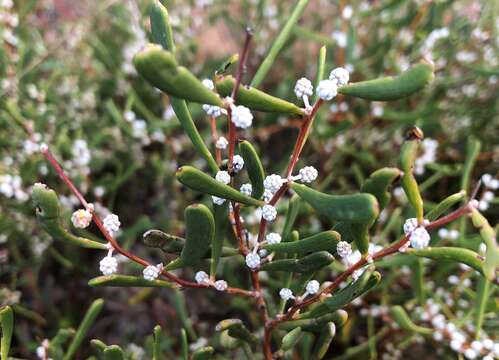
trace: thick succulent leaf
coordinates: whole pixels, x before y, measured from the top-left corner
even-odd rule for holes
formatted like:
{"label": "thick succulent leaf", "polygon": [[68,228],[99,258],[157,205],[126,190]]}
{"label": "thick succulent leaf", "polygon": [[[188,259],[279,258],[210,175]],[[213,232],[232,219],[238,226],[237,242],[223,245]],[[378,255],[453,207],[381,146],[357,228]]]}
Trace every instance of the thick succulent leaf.
{"label": "thick succulent leaf", "polygon": [[101,311],[105,302],[101,299],[97,299],[91,304],[77,330],[75,335],[70,344],[66,353],[65,352],[64,360],[68,360],[72,359],[77,350],[83,341],[88,332],[95,321],[98,315]]}
{"label": "thick succulent leaf", "polygon": [[40,183],[38,183],[33,186],[32,193],[33,202],[36,208],[36,213],[37,219],[43,229],[56,240],[66,241],[78,246],[86,248],[99,249],[106,250],[106,245],[86,238],[75,236],[64,229],[61,223],[59,201],[55,191]]}
{"label": "thick succulent leaf", "polygon": [[433,221],[437,219],[453,206],[461,202],[466,196],[466,192],[463,190],[459,192],[451,195],[447,197],[439,203],[430,211],[424,217],[430,221]]}
{"label": "thick succulent leaf", "polygon": [[366,270],[361,277],[344,288],[338,291],[314,307],[308,312],[301,315],[300,318],[315,318],[337,310],[342,308],[353,301],[355,299],[361,296],[369,291],[380,282],[381,277],[380,273]]}
{"label": "thick succulent leaf", "polygon": [[342,239],[339,233],[335,231],[329,230],[314,235],[294,242],[283,242],[276,244],[268,244],[263,246],[263,248],[271,252],[292,254],[303,255],[312,252],[323,251],[327,251],[331,253],[335,253],[337,244]]}
{"label": "thick succulent leaf", "polygon": [[[292,103],[270,95],[262,91],[252,87],[240,85],[237,97],[236,104],[245,106],[256,111],[281,113],[295,115],[303,115],[305,111]],[[222,97],[230,96],[236,80],[231,76],[225,76],[225,77],[218,79],[215,85],[218,92]]]}
{"label": "thick succulent leaf", "polygon": [[305,273],[318,270],[330,264],[334,261],[334,257],[329,252],[325,251],[319,251],[306,256],[300,259],[289,259],[275,260],[268,263],[263,264],[260,269],[264,271],[279,271],[286,272]]}
{"label": "thick succulent leaf", "polygon": [[123,275],[113,274],[115,275],[100,276],[89,280],[88,285],[95,287],[103,286],[110,287],[159,287],[172,288],[176,287],[171,283],[163,280],[156,279],[151,281],[147,280],[142,277],[127,275]]}
{"label": "thick succulent leaf", "polygon": [[207,360],[211,359],[214,352],[214,348],[210,346],[206,346],[208,347],[203,347],[195,351],[192,356],[192,360]]}
{"label": "thick succulent leaf", "polygon": [[178,64],[173,53],[164,49],[160,46],[155,44],[150,44],[135,55],[133,62],[137,72],[154,86],[171,96],[193,102],[204,104],[209,104],[223,107],[223,101],[213,91],[209,89],[186,68]]}
{"label": "thick succulent leaf", "polygon": [[390,312],[391,316],[396,323],[403,329],[407,331],[418,333],[426,335],[429,335],[433,333],[433,329],[422,327],[414,324],[408,315],[402,307],[398,305],[390,307]]}
{"label": "thick succulent leaf", "polygon": [[426,62],[421,62],[410,69],[395,77],[388,77],[367,81],[348,84],[339,88],[338,92],[345,95],[349,95],[375,101],[384,101],[397,100],[409,96],[416,92],[421,90],[433,80],[434,76],[434,68],[433,64]]}
{"label": "thick succulent leaf", "polygon": [[414,164],[418,154],[418,148],[422,135],[417,135],[417,130],[413,129],[412,132],[403,144],[400,151],[400,166],[403,172],[403,175],[401,179],[401,183],[409,202],[415,210],[418,221],[422,222],[424,214],[423,205],[423,200],[420,193],[418,185],[413,173]]}
{"label": "thick succulent leaf", "polygon": [[67,329],[62,328],[64,329],[59,329],[55,336],[50,340],[50,345],[49,350],[53,347],[59,347],[66,343],[66,342],[76,334],[75,330],[71,328],[65,328]]}
{"label": "thick succulent leaf", "polygon": [[239,55],[240,54],[236,53],[229,57],[223,62],[215,72],[215,75],[221,76],[225,74],[229,69],[239,61]]}
{"label": "thick succulent leaf", "polygon": [[229,335],[234,338],[247,342],[253,345],[258,341],[257,337],[250,332],[244,325],[240,319],[226,319],[219,322],[216,326],[216,331],[221,332],[227,330]]}
{"label": "thick succulent leaf", "polygon": [[243,194],[239,191],[214,179],[214,178],[191,166],[183,166],[178,169],[176,174],[177,178],[181,183],[190,188],[206,194],[212,195],[231,200],[247,205],[260,206],[264,205],[263,201],[252,198]]}
{"label": "thick succulent leaf", "polygon": [[491,283],[486,277],[482,277],[478,280],[478,284],[476,294],[474,301],[474,323],[475,325],[477,338],[479,337],[482,330],[483,323],[485,315],[487,302],[489,298],[489,292]]}
{"label": "thick succulent leaf", "polygon": [[288,237],[292,234],[294,224],[299,213],[301,206],[301,200],[298,195],[294,194],[289,200],[286,214],[285,221],[282,232],[282,237],[283,241],[289,241]]}
{"label": "thick succulent leaf", "polygon": [[162,330],[160,325],[156,325],[153,330],[153,360],[160,360],[161,358],[161,336]]}
{"label": "thick succulent leaf", "polygon": [[151,4],[150,12],[150,16],[151,32],[153,42],[157,44],[162,46],[165,50],[169,50],[173,53],[175,53],[175,46],[174,44],[172,30],[170,25],[169,16],[167,9],[163,6],[159,0],[153,0]]}
{"label": "thick succulent leaf", "polygon": [[165,268],[169,270],[175,269],[180,267],[191,266],[196,264],[205,256],[213,241],[215,233],[215,221],[212,212],[205,205],[199,204],[189,205],[185,210],[184,217],[186,232],[186,241],[179,258],[168,264]]}
{"label": "thick succulent leaf", "polygon": [[296,327],[296,328],[287,333],[282,339],[281,346],[281,350],[283,351],[287,351],[291,349],[299,342],[303,335],[301,327]]}
{"label": "thick succulent leaf", "polygon": [[117,345],[111,345],[106,347],[103,351],[103,359],[106,360],[123,360],[125,359],[123,350]]}
{"label": "thick succulent leaf", "polygon": [[444,260],[453,261],[465,264],[471,267],[484,275],[484,262],[479,255],[475,252],[471,250],[463,248],[453,247],[427,247],[422,249],[415,249],[411,248],[407,249],[406,253],[415,256],[429,258],[435,260]]}
{"label": "thick succulent leaf", "polygon": [[260,159],[256,151],[252,145],[248,141],[244,140],[239,143],[239,149],[245,165],[248,176],[252,185],[252,197],[257,199],[261,198],[264,192],[264,188],[263,183],[265,176],[264,170]]}
{"label": "thick succulent leaf", "polygon": [[373,172],[365,182],[361,189],[361,193],[369,193],[375,196],[379,204],[381,210],[386,207],[390,200],[391,196],[389,190],[392,184],[398,180],[402,174],[401,170],[397,168],[390,168],[386,167]]}
{"label": "thick succulent leaf", "polygon": [[335,322],[336,328],[340,328],[348,321],[348,313],[344,310],[340,309],[319,317],[294,320],[287,322],[282,323],[278,325],[279,330],[280,329],[289,331],[297,327],[301,327],[303,331],[315,332],[319,332],[323,329],[324,325],[330,322]]}
{"label": "thick succulent leaf", "polygon": [[228,204],[224,203],[225,204],[219,205],[213,204],[214,213],[215,227],[215,235],[213,241],[211,245],[211,255],[210,276],[214,278],[216,274],[216,272],[220,258],[223,252],[223,244],[224,242],[228,224]]}
{"label": "thick succulent leaf", "polygon": [[336,333],[336,327],[334,322],[328,322],[324,327],[324,328],[320,333],[318,338],[315,344],[313,352],[313,359],[320,359],[324,358]]}
{"label": "thick succulent leaf", "polygon": [[9,306],[4,306],[0,311],[0,319],[1,337],[0,344],[1,348],[0,350],[1,360],[7,360],[8,358],[12,338],[14,323],[14,316],[12,308]]}
{"label": "thick succulent leaf", "polygon": [[478,229],[482,238],[485,243],[487,248],[485,256],[485,260],[483,266],[483,271],[485,275],[488,280],[493,281],[496,277],[496,272],[499,265],[499,248],[497,242],[496,233],[493,227],[489,224],[487,220],[477,209],[472,211],[471,217],[473,225]]}

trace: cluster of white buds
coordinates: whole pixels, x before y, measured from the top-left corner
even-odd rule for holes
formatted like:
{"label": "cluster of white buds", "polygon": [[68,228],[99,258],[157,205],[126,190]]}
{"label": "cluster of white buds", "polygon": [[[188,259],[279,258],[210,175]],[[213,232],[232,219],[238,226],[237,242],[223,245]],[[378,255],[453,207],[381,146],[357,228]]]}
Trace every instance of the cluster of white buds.
{"label": "cluster of white buds", "polygon": [[273,232],[268,234],[267,234],[265,238],[267,243],[270,244],[276,244],[280,243],[282,239],[280,234]]}
{"label": "cluster of white buds", "polygon": [[231,176],[230,175],[227,171],[221,170],[219,171],[218,171],[215,177],[216,180],[224,184],[229,184],[231,180]]}
{"label": "cluster of white buds", "polygon": [[111,236],[119,230],[121,224],[119,220],[119,217],[115,214],[110,214],[105,217],[103,221],[103,225],[106,230]]}
{"label": "cluster of white buds", "polygon": [[110,250],[110,252],[100,261],[99,265],[99,269],[105,276],[111,275],[117,272],[118,263],[116,259],[112,255],[112,250]]}
{"label": "cluster of white buds", "polygon": [[244,106],[240,105],[236,106],[232,105],[231,111],[232,111],[231,119],[234,124],[236,127],[244,129],[249,127],[252,125],[253,117],[252,112],[251,114],[250,109]]}
{"label": "cluster of white buds", "polygon": [[345,258],[352,254],[352,249],[350,243],[349,243],[345,241],[341,241],[337,243],[337,245],[336,250],[338,255],[342,258]]}
{"label": "cluster of white buds", "polygon": [[285,301],[287,301],[295,298],[291,289],[287,288],[282,288],[279,292],[279,296]]}
{"label": "cluster of white buds", "polygon": [[226,281],[224,280],[216,280],[214,284],[215,289],[219,291],[226,291],[228,287],[228,285]]}
{"label": "cluster of white buds", "polygon": [[309,295],[314,295],[318,293],[320,288],[320,283],[316,280],[311,280],[307,283],[306,288],[303,297],[305,297]]}
{"label": "cluster of white buds", "polygon": [[44,360],[46,359],[51,360],[51,358],[48,358],[48,350],[50,346],[50,343],[48,339],[44,339],[41,344],[41,345],[37,347],[36,352],[38,358]]}
{"label": "cluster of white buds", "polygon": [[246,184],[242,184],[240,188],[240,192],[244,194],[244,195],[251,196],[252,194],[253,189],[252,188],[252,184],[250,183],[244,183]]}
{"label": "cluster of white buds", "polygon": [[92,220],[92,212],[87,209],[79,209],[73,213],[71,217],[71,221],[74,227],[77,228],[85,228],[89,226]]}
{"label": "cluster of white buds", "polygon": [[336,67],[338,68],[333,69],[330,74],[329,76],[329,80],[336,81],[337,86],[342,86],[348,84],[349,78],[349,72],[347,69],[340,67]]}
{"label": "cluster of white buds", "polygon": [[239,155],[234,155],[233,158],[233,169],[236,173],[242,170],[244,166],[244,159]]}
{"label": "cluster of white buds", "polygon": [[257,253],[251,252],[247,254],[245,260],[247,266],[251,269],[255,269],[259,267],[261,262],[261,258],[260,257]]}
{"label": "cluster of white buds", "polygon": [[264,193],[262,197],[263,197],[264,202],[268,203],[272,198],[274,194],[268,189],[264,189]]}
{"label": "cluster of white buds", "polygon": [[419,225],[418,220],[415,218],[410,218],[406,220],[403,226],[403,230],[405,235],[408,235],[414,231]]}
{"label": "cluster of white buds", "polygon": [[222,150],[226,149],[228,145],[228,141],[225,137],[221,136],[216,140],[215,147],[218,149]]}
{"label": "cluster of white buds", "polygon": [[273,174],[266,176],[263,183],[265,190],[269,190],[272,194],[276,193],[287,180],[282,178],[280,175],[274,174]]}
{"label": "cluster of white buds", "polygon": [[[431,238],[428,232],[424,226],[430,223],[426,218],[423,222],[422,227],[416,218],[410,218],[405,221],[403,227],[404,233],[409,236],[409,240],[411,247],[418,249],[422,249],[428,246]],[[399,251],[405,251],[406,247],[402,247]]]}
{"label": "cluster of white buds", "polygon": [[225,203],[226,199],[220,197],[214,196],[212,196],[212,200],[215,205],[223,205]]}
{"label": "cluster of white buds", "polygon": [[321,80],[318,85],[316,89],[317,95],[323,100],[328,101],[333,99],[337,94],[337,85],[336,81],[332,80]]}
{"label": "cluster of white buds", "polygon": [[459,231],[454,229],[449,230],[445,228],[441,228],[438,232],[439,237],[443,239],[455,240],[459,238]]}
{"label": "cluster of white buds", "polygon": [[307,166],[299,170],[300,181],[304,182],[305,183],[310,183],[316,180],[318,176],[318,172],[316,168],[312,166]]}
{"label": "cluster of white buds", "polygon": [[490,174],[487,173],[482,175],[481,179],[484,185],[488,188],[495,190],[499,189],[499,179],[494,178],[491,174]]}
{"label": "cluster of white buds", "polygon": [[481,179],[484,185],[488,190],[484,191],[479,201],[477,206],[480,211],[487,211],[490,206],[490,204],[493,200],[495,196],[493,191],[499,189],[499,179],[494,178],[491,174],[485,173],[487,174],[482,175]]}
{"label": "cluster of white buds", "polygon": [[311,81],[304,77],[301,77],[296,83],[294,89],[294,91],[296,95],[299,99],[303,99],[304,104],[306,109],[308,109],[311,107],[309,101],[308,97],[312,95],[313,93],[313,86],[311,82]]}
{"label": "cluster of white buds", "polygon": [[270,222],[274,221],[277,215],[277,211],[275,207],[269,204],[267,204],[262,207],[262,216],[266,221]]}
{"label": "cluster of white buds", "polygon": [[[203,104],[202,107],[205,112],[210,116],[217,117],[221,115],[224,113],[224,109],[223,109],[218,106],[216,106],[208,104]],[[214,84],[212,80],[208,79],[204,79],[202,82],[204,86],[210,89],[210,90],[214,90]]]}
{"label": "cluster of white buds", "polygon": [[150,265],[146,267],[143,271],[143,276],[145,280],[152,281],[158,278],[159,274],[163,271],[163,264],[161,263],[154,266],[155,265]]}
{"label": "cluster of white buds", "polygon": [[206,272],[202,271],[198,271],[195,275],[195,280],[198,284],[207,285],[210,283],[209,275]]}

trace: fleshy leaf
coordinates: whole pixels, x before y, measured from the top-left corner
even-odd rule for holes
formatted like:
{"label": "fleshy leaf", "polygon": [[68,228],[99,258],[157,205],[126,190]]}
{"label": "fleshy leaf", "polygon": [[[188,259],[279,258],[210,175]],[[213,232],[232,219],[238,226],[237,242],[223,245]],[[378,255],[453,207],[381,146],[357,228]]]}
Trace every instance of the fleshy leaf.
{"label": "fleshy leaf", "polygon": [[311,252],[326,251],[332,253],[336,252],[337,243],[342,239],[339,233],[335,231],[329,230],[314,235],[294,242],[283,242],[276,244],[268,244],[263,246],[263,248],[271,252],[292,254],[303,255]]}
{"label": "fleshy leaf", "polygon": [[336,334],[336,327],[334,322],[328,322],[320,333],[313,350],[313,359],[323,359],[326,354],[333,339]]}
{"label": "fleshy leaf", "polygon": [[391,316],[396,323],[403,329],[412,332],[420,333],[421,334],[428,335],[432,334],[434,330],[429,328],[422,327],[414,324],[405,311],[401,306],[397,305],[390,308],[390,312]]}
{"label": "fleshy leaf", "polygon": [[283,227],[282,236],[283,241],[289,241],[288,237],[290,236],[293,230],[293,226],[299,213],[301,205],[301,199],[298,195],[294,194],[289,200],[286,215],[285,222]]}
{"label": "fleshy leaf", "polygon": [[153,0],[151,6],[150,13],[151,33],[153,42],[157,44],[162,46],[165,50],[169,50],[173,53],[175,53],[175,48],[172,31],[170,24],[168,11],[165,6],[163,6],[159,0]]}
{"label": "fleshy leaf", "polygon": [[296,328],[292,330],[288,333],[282,338],[281,349],[281,350],[286,351],[291,349],[299,342],[303,335],[301,327],[296,327]]}
{"label": "fleshy leaf", "polygon": [[260,159],[256,151],[252,145],[248,141],[244,140],[239,143],[239,149],[245,165],[248,176],[252,185],[252,197],[257,199],[261,198],[264,192],[263,182],[265,175],[263,167]]}
{"label": "fleshy leaf", "polygon": [[112,274],[114,275],[100,276],[89,280],[88,285],[95,287],[101,286],[114,287],[161,287],[172,288],[176,287],[171,283],[163,280],[156,279],[151,281],[147,280],[142,277],[128,275],[124,275]]}
{"label": "fleshy leaf", "polygon": [[8,358],[12,338],[14,323],[14,316],[12,308],[9,306],[4,306],[0,311],[0,318],[1,338],[0,343],[1,349],[0,353],[1,357],[1,360],[7,360]]}
{"label": "fleshy leaf", "polygon": [[482,238],[486,245],[487,251],[486,249],[485,260],[483,266],[483,272],[488,280],[493,281],[496,277],[496,272],[499,265],[499,248],[497,242],[496,233],[493,227],[489,224],[487,220],[478,210],[474,209],[471,214],[472,223],[479,231]]}
{"label": "fleshy leaf", "polygon": [[228,329],[228,334],[232,337],[245,341],[252,345],[256,343],[258,339],[246,328],[240,319],[226,319],[221,321],[217,324],[216,329],[218,332],[222,332]]}
{"label": "fleshy leaf", "polygon": [[349,84],[338,88],[338,93],[345,95],[349,95],[373,101],[386,101],[397,100],[411,95],[416,92],[421,90],[433,80],[434,76],[434,68],[433,64],[426,62],[421,62],[410,69],[395,77],[388,77],[372,80],[354,83]]}
{"label": "fleshy leaf", "polygon": [[203,347],[195,351],[192,356],[192,360],[207,360],[211,359],[214,352],[214,348],[210,346],[206,346],[208,347]]}
{"label": "fleshy leaf", "polygon": [[123,350],[117,345],[110,345],[105,348],[103,352],[103,359],[106,360],[121,360],[125,359]]}
{"label": "fleshy leaf", "polygon": [[463,190],[459,192],[451,195],[446,198],[439,203],[430,211],[424,217],[430,221],[434,221],[442,215],[449,209],[454,205],[459,203],[466,197],[466,192]]}
{"label": "fleshy leaf", "polygon": [[390,200],[391,196],[389,189],[393,183],[399,179],[402,174],[399,168],[390,168],[386,167],[373,172],[365,182],[361,189],[361,193],[369,193],[375,196],[378,201],[381,210],[386,207]]}
{"label": "fleshy leaf", "polygon": [[215,277],[218,264],[223,252],[223,244],[224,242],[228,224],[228,204],[224,203],[225,204],[219,205],[213,204],[214,213],[215,227],[215,235],[213,241],[211,245],[211,256],[210,275],[213,279]]}
{"label": "fleshy leaf", "polygon": [[271,262],[263,264],[260,269],[264,271],[281,271],[286,272],[305,273],[318,270],[330,264],[334,261],[334,257],[329,252],[325,251],[319,251],[306,256],[300,259],[289,259],[275,260]]}
{"label": "fleshy leaf", "polygon": [[348,313],[344,310],[340,309],[319,317],[294,320],[287,322],[282,323],[278,325],[279,329],[286,330],[291,330],[297,327],[301,327],[305,331],[316,332],[320,332],[323,328],[326,323],[330,322],[334,322],[337,328],[341,328],[348,320]]}

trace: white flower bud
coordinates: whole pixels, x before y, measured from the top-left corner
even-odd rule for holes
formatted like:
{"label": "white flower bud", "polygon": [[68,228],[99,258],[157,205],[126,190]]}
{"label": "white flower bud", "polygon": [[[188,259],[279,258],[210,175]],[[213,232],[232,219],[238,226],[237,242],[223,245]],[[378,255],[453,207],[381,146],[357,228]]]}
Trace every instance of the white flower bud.
{"label": "white flower bud", "polygon": [[226,291],[228,287],[228,285],[226,281],[224,280],[219,280],[214,283],[214,285],[215,289],[219,291]]}
{"label": "white flower bud", "polygon": [[226,171],[221,170],[219,171],[218,171],[215,177],[216,180],[227,185],[228,184],[230,183],[231,179],[231,178],[230,174]]}
{"label": "white flower bud", "polygon": [[427,247],[431,239],[429,234],[427,230],[423,227],[417,227],[411,234],[409,239],[410,241],[411,247],[418,249],[421,249]]}
{"label": "white flower bud", "polygon": [[267,204],[262,207],[262,216],[265,220],[270,222],[274,221],[277,215],[277,211],[275,207],[269,204]]}
{"label": "white flower bud", "polygon": [[244,163],[244,159],[239,155],[234,155],[233,158],[233,168],[236,173],[243,169]]}
{"label": "white flower bud", "polygon": [[349,80],[349,73],[346,69],[341,67],[337,67],[331,71],[329,78],[329,80],[336,81],[336,82],[338,86],[342,86],[347,84]]}
{"label": "white flower bud", "polygon": [[212,200],[215,205],[223,205],[225,203],[226,199],[215,196],[212,196]]}
{"label": "white flower bud", "polygon": [[217,139],[215,146],[218,149],[222,149],[220,150],[226,149],[228,145],[228,140],[224,137],[222,136]]}
{"label": "white flower bud", "polygon": [[85,209],[79,209],[73,213],[71,217],[71,221],[74,227],[77,228],[85,228],[89,226],[92,220],[92,213],[89,211]]}
{"label": "white flower bud", "polygon": [[316,91],[319,97],[323,100],[329,101],[330,100],[334,98],[337,94],[337,88],[336,81],[330,80],[323,80],[321,81],[320,81],[316,89]]}
{"label": "white flower bud", "polygon": [[202,107],[205,112],[210,116],[212,116],[216,118],[222,115],[223,112],[221,107],[207,104],[203,104]]}
{"label": "white flower bud", "polygon": [[199,284],[203,284],[205,285],[209,283],[209,277],[207,273],[203,271],[197,271],[195,275],[195,281]]}
{"label": "white flower bud", "polygon": [[162,264],[159,264],[155,266],[151,265],[147,266],[143,271],[143,276],[145,280],[151,281],[157,279],[163,268]]}
{"label": "white flower bud", "polygon": [[489,185],[493,178],[491,174],[485,173],[487,174],[483,174],[481,178],[482,181],[486,187],[489,187]]}
{"label": "white flower bud", "polygon": [[272,198],[273,196],[273,192],[268,189],[265,189],[264,191],[263,198],[265,202],[269,202]]}
{"label": "white flower bud", "polygon": [[306,293],[312,295],[316,294],[319,290],[320,287],[320,283],[316,280],[312,280],[308,282],[306,286]]}
{"label": "white flower bud", "polygon": [[103,225],[107,232],[111,234],[112,235],[119,230],[121,223],[120,225],[119,217],[114,214],[110,214],[105,217],[103,221]]}
{"label": "white flower bud", "polygon": [[214,84],[212,80],[207,78],[202,80],[202,84],[206,87],[211,90],[214,90]]}
{"label": "white flower bud", "polygon": [[294,298],[293,292],[288,288],[282,288],[279,293],[279,295],[283,300],[287,301]]}
{"label": "white flower bud", "polygon": [[261,260],[259,255],[255,253],[249,252],[245,259],[245,261],[247,266],[251,269],[255,269],[258,267],[259,267]]}
{"label": "white flower bud", "polygon": [[273,232],[268,234],[267,233],[266,238],[265,238],[268,244],[276,244],[280,243],[282,239],[281,240],[281,235],[277,233]]}
{"label": "white flower bud", "polygon": [[273,194],[277,192],[280,188],[286,181],[280,176],[276,174],[267,175],[263,183],[265,189],[270,191]]}
{"label": "white flower bud", "polygon": [[494,198],[494,193],[491,191],[487,191],[485,192],[484,192],[482,196],[482,200],[489,202],[493,200]]}
{"label": "white flower bud", "polygon": [[475,359],[477,357],[477,353],[474,349],[470,348],[469,348],[465,350],[464,353],[465,358],[470,359]]}
{"label": "white flower bud", "polygon": [[237,127],[245,129],[252,125],[253,116],[249,108],[248,108],[244,106],[241,105],[237,106],[233,106],[232,109],[232,121],[235,125]]}
{"label": "white flower bud", "polygon": [[348,256],[352,254],[352,249],[350,243],[349,243],[345,241],[341,241],[337,243],[337,245],[336,250],[338,255],[342,258],[348,257]]}
{"label": "white flower bud", "polygon": [[318,171],[312,166],[307,166],[299,170],[300,180],[305,183],[310,183],[317,179],[318,173]]}
{"label": "white flower bud", "polygon": [[109,255],[108,255],[102,259],[99,264],[99,269],[103,274],[104,275],[111,275],[117,272],[118,263],[117,262],[116,258],[113,257]]}
{"label": "white flower bud", "polygon": [[306,78],[302,77],[296,83],[294,89],[296,96],[300,99],[304,96],[311,96],[313,93],[313,86],[311,82],[311,81]]}
{"label": "white flower bud", "polygon": [[419,226],[418,221],[416,218],[410,218],[406,220],[403,226],[403,230],[406,235],[408,235],[411,233]]}
{"label": "white flower bud", "polygon": [[252,184],[250,183],[244,183],[246,184],[242,184],[240,188],[240,192],[248,196],[251,196],[252,194]]}

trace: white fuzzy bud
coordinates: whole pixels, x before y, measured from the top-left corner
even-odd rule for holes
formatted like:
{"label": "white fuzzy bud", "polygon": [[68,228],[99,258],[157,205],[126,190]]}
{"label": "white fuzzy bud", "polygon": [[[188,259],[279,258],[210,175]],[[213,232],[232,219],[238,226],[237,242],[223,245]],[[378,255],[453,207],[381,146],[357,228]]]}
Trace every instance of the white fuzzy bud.
{"label": "white fuzzy bud", "polygon": [[121,224],[117,215],[113,214],[110,214],[105,217],[103,221],[103,225],[107,232],[111,234],[112,235],[119,230]]}
{"label": "white fuzzy bud", "polygon": [[240,192],[248,196],[251,196],[252,194],[252,184],[250,183],[244,183],[246,184],[242,184],[240,188]]}
{"label": "white fuzzy bud", "polygon": [[229,184],[231,180],[231,176],[230,175],[227,171],[219,170],[221,171],[218,171],[215,177],[216,180],[224,184]]}
{"label": "white fuzzy bud", "polygon": [[223,205],[225,203],[226,199],[215,196],[212,196],[212,200],[215,205]]}
{"label": "white fuzzy bud", "polygon": [[163,264],[159,264],[155,266],[151,265],[147,266],[143,271],[143,275],[144,279],[149,280],[147,281],[152,281],[156,279],[157,279],[163,268]]}
{"label": "white fuzzy bud", "polygon": [[336,250],[338,255],[342,258],[348,257],[352,252],[351,244],[345,241],[341,241],[337,243],[337,245]]}
{"label": "white fuzzy bud", "polygon": [[408,235],[411,233],[419,226],[418,221],[416,218],[410,218],[406,220],[403,226],[403,230],[406,235]]}
{"label": "white fuzzy bud", "polygon": [[243,169],[244,163],[244,159],[239,155],[234,155],[233,158],[233,168],[236,173]]}
{"label": "white fuzzy bud", "polygon": [[228,145],[228,140],[224,137],[222,136],[217,139],[215,146],[218,149],[222,149],[220,150],[226,149]]}
{"label": "white fuzzy bud", "polygon": [[298,80],[297,81],[294,88],[294,91],[297,97],[300,99],[304,96],[311,96],[313,93],[313,86],[311,82],[311,81],[306,78],[303,77]]}
{"label": "white fuzzy bud", "polygon": [[247,266],[251,269],[255,269],[258,267],[259,267],[261,260],[259,255],[255,253],[249,252],[245,259],[245,261]]}
{"label": "white fuzzy bud", "polygon": [[205,104],[202,105],[203,110],[208,114],[206,115],[212,116],[216,118],[222,115],[223,112],[221,107],[213,105]]}
{"label": "white fuzzy bud", "polygon": [[285,301],[287,301],[294,298],[294,296],[292,290],[288,288],[282,288],[279,293],[279,296]]}
{"label": "white fuzzy bud", "polygon": [[317,280],[312,280],[308,282],[306,286],[306,293],[310,294],[308,295],[313,295],[319,292],[320,284]]}
{"label": "white fuzzy bud", "polygon": [[423,227],[418,227],[410,234],[410,238],[409,238],[411,246],[412,247],[417,249],[421,249],[427,247],[431,239],[429,234],[427,230]]}
{"label": "white fuzzy bud", "polygon": [[265,238],[268,244],[276,244],[280,243],[282,239],[280,234],[273,232],[268,234],[267,234]]}
{"label": "white fuzzy bud", "polygon": [[209,283],[209,277],[207,273],[203,271],[197,271],[195,275],[195,281],[199,284],[203,284],[205,285]]}
{"label": "white fuzzy bud", "polygon": [[89,211],[85,209],[79,209],[73,213],[71,217],[71,221],[74,227],[77,228],[85,228],[89,226],[92,220],[92,213]]}
{"label": "white fuzzy bud", "polygon": [[286,181],[280,176],[276,174],[272,174],[265,177],[263,184],[265,189],[270,191],[273,194],[277,192],[280,188]]}
{"label": "white fuzzy bud", "polygon": [[328,101],[334,98],[337,94],[337,88],[336,81],[330,80],[323,80],[319,82],[319,83],[316,90],[318,96],[323,100]]}
{"label": "white fuzzy bud", "polygon": [[245,129],[252,125],[253,116],[249,108],[248,108],[244,106],[241,105],[237,106],[233,106],[232,109],[232,121],[235,125],[237,127]]}
{"label": "white fuzzy bud", "polygon": [[270,222],[274,221],[277,215],[277,211],[275,207],[269,204],[267,204],[262,207],[262,216],[265,220]]}
{"label": "white fuzzy bud", "polygon": [[337,67],[331,71],[329,78],[329,80],[336,81],[336,82],[338,86],[342,86],[347,84],[349,80],[349,73],[346,69],[341,67]]}
{"label": "white fuzzy bud", "polygon": [[118,263],[116,259],[112,256],[108,255],[101,260],[99,264],[99,269],[103,274],[104,275],[111,275],[117,272]]}
{"label": "white fuzzy bud", "polygon": [[318,176],[318,171],[312,166],[307,166],[299,170],[300,180],[305,183],[310,183],[314,181]]}
{"label": "white fuzzy bud", "polygon": [[214,90],[214,84],[212,80],[207,78],[202,80],[202,84],[206,87],[211,90]]}
{"label": "white fuzzy bud", "polygon": [[219,291],[226,291],[228,287],[228,285],[226,281],[224,280],[219,280],[214,283],[214,285],[215,289]]}

